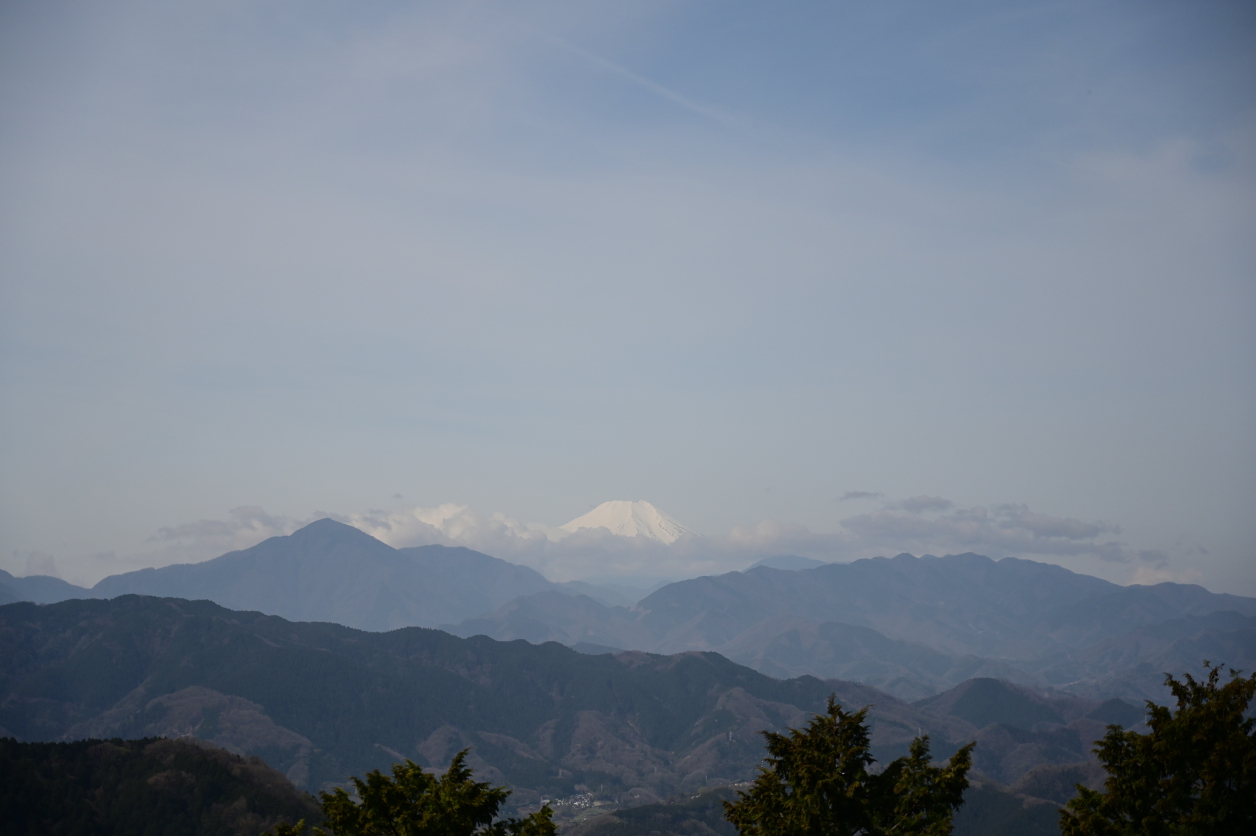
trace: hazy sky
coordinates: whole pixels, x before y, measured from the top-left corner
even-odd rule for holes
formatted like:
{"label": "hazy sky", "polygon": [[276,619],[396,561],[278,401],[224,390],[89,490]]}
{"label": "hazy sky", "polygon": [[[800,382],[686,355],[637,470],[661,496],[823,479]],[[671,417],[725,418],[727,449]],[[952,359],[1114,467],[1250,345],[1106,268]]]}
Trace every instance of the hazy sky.
{"label": "hazy sky", "polygon": [[[1256,595],[1256,7],[1249,2],[329,3],[314,2],[86,3],[0,3],[0,567],[88,580],[138,565],[208,557],[327,512],[376,526],[454,502],[461,540],[527,558],[525,522],[555,527],[607,499],[648,499],[726,551],[697,568],[741,568],[749,554],[789,551],[846,559],[871,553],[974,551],[1042,558],[1121,581],[1174,578]],[[599,573],[569,563],[557,574]]]}

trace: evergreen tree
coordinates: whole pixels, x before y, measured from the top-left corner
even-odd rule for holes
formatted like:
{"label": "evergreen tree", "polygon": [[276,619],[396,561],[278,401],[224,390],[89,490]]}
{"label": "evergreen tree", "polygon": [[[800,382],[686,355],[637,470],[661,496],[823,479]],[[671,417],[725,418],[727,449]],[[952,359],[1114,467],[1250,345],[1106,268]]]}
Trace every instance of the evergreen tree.
{"label": "evergreen tree", "polygon": [[1188,674],[1180,682],[1168,675],[1165,680],[1177,703],[1177,711],[1147,701],[1149,734],[1140,734],[1113,724],[1095,750],[1109,774],[1102,792],[1078,786],[1078,794],[1061,813],[1062,836],[1203,836],[1207,834],[1256,833],[1256,720],[1246,714],[1256,689],[1256,674],[1244,679],[1231,668],[1229,682],[1220,685],[1220,665],[1213,667],[1206,660],[1207,680],[1197,681]]}
{"label": "evergreen tree", "polygon": [[962,802],[974,743],[961,748],[944,768],[930,765],[928,736],[916,737],[907,756],[896,759],[878,773],[869,770],[875,762],[870,752],[867,708],[847,714],[830,695],[826,713],[815,717],[804,731],[793,730],[787,735],[765,732],[769,757],[753,787],[734,803],[725,802],[725,816],[743,836],[879,836],[905,834],[928,836],[948,836],[954,811]]}
{"label": "evergreen tree", "polygon": [[[448,770],[438,778],[427,773],[411,761],[394,765],[391,778],[376,770],[368,773],[365,780],[351,778],[359,800],[355,802],[344,789],[319,793],[327,830],[314,828],[313,833],[325,836],[553,836],[556,832],[548,806],[524,818],[495,821],[500,805],[511,794],[508,789],[472,781],[472,771],[465,765],[466,749],[455,756]],[[296,836],[305,832],[306,824],[302,821],[295,826],[282,825],[274,831],[274,836]]]}

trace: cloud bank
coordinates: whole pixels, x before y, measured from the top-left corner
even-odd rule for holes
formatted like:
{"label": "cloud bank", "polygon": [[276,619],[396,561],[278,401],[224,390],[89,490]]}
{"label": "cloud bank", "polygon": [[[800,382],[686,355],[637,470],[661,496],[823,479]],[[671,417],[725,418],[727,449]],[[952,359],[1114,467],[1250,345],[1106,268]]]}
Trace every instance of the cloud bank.
{"label": "cloud bank", "polygon": [[803,525],[768,518],[752,526],[734,526],[726,535],[688,536],[670,546],[637,538],[614,537],[604,530],[584,530],[568,535],[556,528],[523,522],[502,513],[482,515],[466,505],[448,504],[437,507],[353,515],[347,521],[396,547],[434,543],[465,546],[534,567],[557,580],[610,576],[674,578],[738,570],[767,555],[794,554],[828,561],[846,561],[879,555],[976,552],[996,558],[1011,556],[1067,563],[1086,572],[1107,567],[1123,575],[1146,579],[1171,576],[1170,557],[1166,550],[1137,550],[1121,540],[1119,527],[1099,520],[1087,521],[1038,512],[1023,504],[959,507],[951,501],[938,496],[917,496],[883,503],[875,510],[844,517],[833,532],[816,532]]}
{"label": "cloud bank", "polygon": [[[835,531],[819,532],[800,524],[770,519],[715,535],[686,534],[672,545],[643,537],[615,536],[605,529],[581,529],[570,533],[556,526],[521,521],[500,511],[486,515],[466,504],[449,503],[428,507],[403,507],[346,514],[317,512],[303,518],[271,514],[256,505],[231,508],[226,519],[206,519],[164,527],[148,538],[142,550],[120,556],[110,552],[62,562],[68,581],[90,584],[104,576],[143,567],[198,562],[254,545],[270,537],[286,535],[315,520],[328,517],[346,523],[397,548],[430,545],[461,546],[537,569],[552,580],[614,581],[645,586],[660,581],[742,570],[763,557],[792,554],[836,563],[906,552],[918,555],[975,552],[997,559],[1012,556],[1065,564],[1070,568],[1126,583],[1197,582],[1201,573],[1176,567],[1175,553],[1164,549],[1137,549],[1120,539],[1120,528],[1100,520],[1088,521],[1040,513],[1021,503],[962,507],[943,497],[922,495],[898,499],[881,498],[876,509],[840,518]],[[10,564],[16,574],[58,573],[52,554],[15,554]],[[859,491],[857,499],[872,499],[878,495]]]}
{"label": "cloud bank", "polygon": [[916,496],[882,501],[876,509],[842,518],[833,532],[818,532],[799,524],[770,519],[711,536],[687,535],[670,545],[640,537],[620,537],[602,529],[567,532],[555,526],[525,522],[501,512],[485,514],[465,504],[375,510],[349,514],[318,513],[303,519],[273,515],[256,506],[237,507],[223,520],[205,520],[162,528],[148,540],[146,553],[117,563],[152,565],[198,561],[253,545],[268,537],[287,534],[317,518],[333,517],[398,548],[433,544],[461,546],[535,568],[553,580],[610,579],[642,583],[740,570],[764,556],[792,554],[828,561],[848,561],[878,555],[976,552],[996,558],[1011,556],[1067,563],[1073,568],[1140,582],[1176,578],[1168,551],[1135,549],[1119,539],[1120,528],[1105,522],[1080,520],[1037,512],[1023,504],[960,507],[941,496]]}

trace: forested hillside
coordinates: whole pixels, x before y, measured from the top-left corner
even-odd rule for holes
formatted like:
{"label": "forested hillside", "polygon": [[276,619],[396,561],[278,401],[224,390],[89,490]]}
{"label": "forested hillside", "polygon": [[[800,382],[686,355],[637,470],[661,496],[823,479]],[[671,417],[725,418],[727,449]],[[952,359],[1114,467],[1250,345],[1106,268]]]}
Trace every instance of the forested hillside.
{"label": "forested hillside", "polygon": [[0,608],[0,732],[28,740],[188,733],[263,758],[311,790],[407,757],[427,766],[444,766],[461,747],[474,746],[472,765],[485,779],[518,787],[518,802],[591,788],[619,799],[657,800],[679,789],[728,783],[751,775],[763,751],[758,731],[796,725],[834,690],[849,704],[877,704],[876,741],[880,751],[896,756],[920,727],[932,731],[942,751],[971,731],[963,721],[933,717],[864,686],[806,678],[778,681],[712,654],[589,656],[559,645],[460,638],[420,627],[375,634],[331,624],[294,623],[272,616],[226,610],[209,602],[126,596],[110,600],[77,600],[48,605],[15,604]]}
{"label": "forested hillside", "polygon": [[994,680],[978,688],[976,705],[970,685],[918,707],[856,683],[811,678],[775,680],[712,653],[586,655],[555,643],[499,642],[483,637],[464,639],[420,627],[375,634],[326,623],[299,623],[257,613],[231,611],[204,601],[125,596],[110,600],[76,600],[41,606],[22,603],[0,607],[0,732],[26,740],[190,735],[262,758],[311,791],[408,757],[428,767],[443,767],[459,748],[473,747],[471,764],[484,778],[517,788],[516,804],[593,791],[609,803],[646,803],[706,786],[729,784],[752,776],[764,749],[760,731],[796,727],[833,692],[848,707],[871,705],[874,754],[883,760],[899,756],[916,733],[930,734],[940,757],[975,738],[979,768],[1003,783],[1013,783],[1036,767],[1085,761],[1115,706],[1066,696],[1047,697]]}
{"label": "forested hillside", "polygon": [[9,836],[127,836],[150,833],[165,836],[257,836],[281,822],[295,823],[298,819],[319,820],[316,801],[257,758],[246,758],[192,740],[146,739],[81,740],[65,743],[24,743],[0,738],[0,829]]}

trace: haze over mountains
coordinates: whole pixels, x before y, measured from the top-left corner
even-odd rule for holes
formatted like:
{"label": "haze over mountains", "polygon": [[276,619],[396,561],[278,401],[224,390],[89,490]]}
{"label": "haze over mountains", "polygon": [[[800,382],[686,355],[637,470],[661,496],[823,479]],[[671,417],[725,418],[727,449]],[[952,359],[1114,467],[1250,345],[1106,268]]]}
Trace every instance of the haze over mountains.
{"label": "haze over mountains", "polygon": [[[1204,657],[1244,668],[1256,666],[1256,599],[1214,593],[1192,585],[1121,586],[1052,565],[1010,558],[997,561],[973,554],[915,558],[910,554],[831,565],[788,556],[763,559],[750,570],[671,583],[634,602],[630,592],[577,582],[554,584],[535,571],[464,548],[434,546],[394,549],[354,527],[323,519],[294,533],[204,562],[109,576],[88,591],[51,578],[0,578],[2,600],[56,601],[71,597],[113,597],[127,593],[209,600],[233,609],[252,610],[300,621],[327,621],[376,632],[408,626],[441,627],[461,636],[483,634],[500,640],[555,641],[584,650],[713,651],[774,677],[809,675],[860,681],[909,700],[924,698],[976,677],[993,677],[1098,698],[1161,698],[1163,672],[1195,670]],[[623,526],[643,526],[635,536],[678,536],[666,516],[644,503],[608,503],[570,524],[575,530],[599,520]]]}
{"label": "haze over mountains", "polygon": [[1202,658],[1224,659],[1239,667],[1256,665],[1256,599],[1210,593],[1200,587],[1176,584],[1124,587],[1047,564],[966,554],[940,558],[903,555],[790,571],[764,567],[670,584],[639,601],[633,611],[542,594],[510,602],[496,613],[457,625],[454,632],[543,641],[581,642],[667,653],[683,650],[713,650],[771,675],[839,677],[864,682],[908,699],[926,696],[975,676],[994,676],[1093,696],[1160,697],[1164,671],[1194,670]]}
{"label": "haze over mountains", "polygon": [[1081,762],[1107,722],[1139,723],[1143,709],[1128,703],[1041,694],[991,679],[975,680],[915,706],[860,684],[804,677],[780,681],[711,653],[586,655],[554,643],[498,642],[483,636],[466,639],[419,627],[374,634],[328,623],[295,623],[273,616],[228,610],[210,602],[127,595],[109,600],[70,600],[51,605],[15,604],[0,608],[0,735],[26,740],[191,735],[239,753],[259,755],[302,787],[314,789],[406,757],[433,768],[446,765],[454,753],[470,745],[477,776],[516,787],[518,804],[595,786],[622,803],[647,803],[673,793],[749,779],[763,757],[760,731],[798,727],[834,692],[846,707],[872,706],[872,747],[880,760],[902,755],[915,735],[928,732],[939,758],[975,738],[980,772],[1007,784],[1029,779],[1035,768]]}

